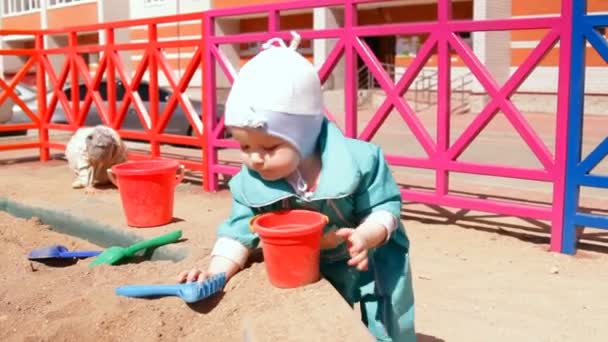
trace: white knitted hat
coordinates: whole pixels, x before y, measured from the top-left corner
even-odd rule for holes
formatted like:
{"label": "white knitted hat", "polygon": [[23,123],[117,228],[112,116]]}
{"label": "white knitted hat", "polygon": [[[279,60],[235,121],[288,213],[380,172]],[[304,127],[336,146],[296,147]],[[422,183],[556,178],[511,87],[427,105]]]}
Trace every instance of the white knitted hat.
{"label": "white knitted hat", "polygon": [[[232,86],[226,103],[225,120],[225,126],[262,129],[267,133],[284,139],[297,148],[303,158],[309,156],[314,150],[323,119],[323,101],[320,81],[313,65],[295,50],[300,39],[294,32],[295,38],[288,48],[281,39],[273,38],[264,45],[265,49],[256,55],[242,67]],[[282,46],[273,46],[273,42],[277,42]]]}

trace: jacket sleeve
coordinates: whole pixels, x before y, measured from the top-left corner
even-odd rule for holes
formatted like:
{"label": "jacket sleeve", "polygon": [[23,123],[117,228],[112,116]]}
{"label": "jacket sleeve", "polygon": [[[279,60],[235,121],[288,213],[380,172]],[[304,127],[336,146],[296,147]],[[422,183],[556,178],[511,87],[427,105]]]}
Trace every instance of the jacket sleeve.
{"label": "jacket sleeve", "polygon": [[257,247],[259,243],[259,238],[250,228],[250,221],[256,214],[253,209],[245,205],[237,198],[233,197],[232,205],[230,215],[220,226],[217,234],[218,238],[226,238],[234,240],[238,242],[248,249],[252,249]]}
{"label": "jacket sleeve", "polygon": [[354,194],[355,214],[359,222],[363,221],[371,214],[377,212],[385,212],[390,213],[399,223],[401,212],[401,206],[402,204],[400,190],[395,180],[380,148],[373,146],[372,158],[372,162],[362,166],[362,179]]}

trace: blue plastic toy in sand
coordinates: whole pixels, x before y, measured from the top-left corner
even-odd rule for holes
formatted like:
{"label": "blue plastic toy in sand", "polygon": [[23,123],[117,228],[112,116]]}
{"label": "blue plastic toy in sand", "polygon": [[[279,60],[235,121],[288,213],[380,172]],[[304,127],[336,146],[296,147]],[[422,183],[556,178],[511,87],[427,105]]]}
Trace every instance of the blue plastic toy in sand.
{"label": "blue plastic toy in sand", "polygon": [[116,294],[129,297],[149,297],[172,296],[177,296],[189,303],[193,303],[204,299],[220,291],[224,286],[226,281],[226,277],[225,273],[220,273],[210,277],[201,284],[196,282],[177,284],[165,284],[143,285],[128,285],[119,287],[115,289]]}
{"label": "blue plastic toy in sand", "polygon": [[44,247],[38,248],[31,251],[28,256],[28,259],[33,260],[51,259],[58,258],[84,258],[91,257],[99,255],[102,251],[69,251],[65,246],[61,245],[51,245]]}

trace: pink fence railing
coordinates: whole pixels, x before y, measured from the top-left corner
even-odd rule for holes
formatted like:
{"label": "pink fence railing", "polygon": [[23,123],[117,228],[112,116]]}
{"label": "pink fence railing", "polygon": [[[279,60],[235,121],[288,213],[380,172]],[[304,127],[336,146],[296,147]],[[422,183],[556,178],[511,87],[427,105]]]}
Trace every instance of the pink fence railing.
{"label": "pink fence railing", "polygon": [[[220,45],[263,41],[277,36],[287,40],[291,37],[289,32],[279,27],[279,14],[283,11],[336,6],[344,6],[344,25],[338,28],[298,30],[303,39],[339,39],[319,71],[320,78],[324,83],[340,58],[344,55],[345,69],[344,98],[345,102],[344,134],[369,141],[381,126],[392,109],[396,109],[427,154],[424,158],[405,155],[386,155],[391,165],[435,170],[435,191],[402,189],[405,201],[421,202],[524,217],[549,220],[552,226],[551,250],[560,250],[563,207],[569,76],[568,70],[571,33],[572,3],[567,0],[561,0],[561,14],[549,17],[490,20],[453,20],[451,14],[452,4],[451,0],[438,0],[437,21],[363,26],[357,25],[357,5],[376,1],[326,1],[301,1],[217,10],[206,12],[204,61],[205,65],[206,122],[208,170],[205,187],[212,192],[218,188],[218,174],[234,174],[238,168],[218,162],[218,149],[235,147],[235,143],[222,138],[223,122],[217,122],[212,114],[216,104],[216,77],[215,66],[219,65],[229,81],[234,79],[236,69],[221,52]],[[526,118],[513,104],[510,99],[516,89],[524,82],[541,60],[559,42],[560,46],[559,59],[558,109],[556,114],[555,153],[552,153]],[[547,29],[538,46],[501,87],[471,49],[456,33],[462,32],[518,30]],[[498,162],[487,164],[458,161],[458,157],[498,112],[502,111],[541,163],[542,168],[529,168],[506,166]],[[450,172],[474,174],[547,182],[553,185],[553,203],[547,206],[468,197],[452,194],[448,192]],[[492,99],[454,142],[450,144],[450,48],[455,50]],[[399,80],[393,81],[364,40],[367,36],[404,35],[415,33],[430,35],[411,64]],[[438,55],[438,78],[437,139],[433,139],[403,95],[427,61],[436,46]],[[357,127],[357,55],[362,59],[386,94],[386,98],[365,127]],[[267,32],[234,34],[215,34],[215,22],[227,16],[262,14],[269,17]]]}

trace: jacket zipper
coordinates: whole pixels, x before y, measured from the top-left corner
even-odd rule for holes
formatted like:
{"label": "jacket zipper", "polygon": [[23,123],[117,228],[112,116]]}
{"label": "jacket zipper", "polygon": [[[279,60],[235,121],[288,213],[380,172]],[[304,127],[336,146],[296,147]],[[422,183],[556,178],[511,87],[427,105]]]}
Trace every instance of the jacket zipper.
{"label": "jacket zipper", "polygon": [[350,221],[346,220],[344,216],[337,206],[336,205],[333,200],[329,199],[327,199],[328,206],[332,208],[332,209],[336,214],[341,221],[346,225],[346,227],[352,228],[356,228]]}

